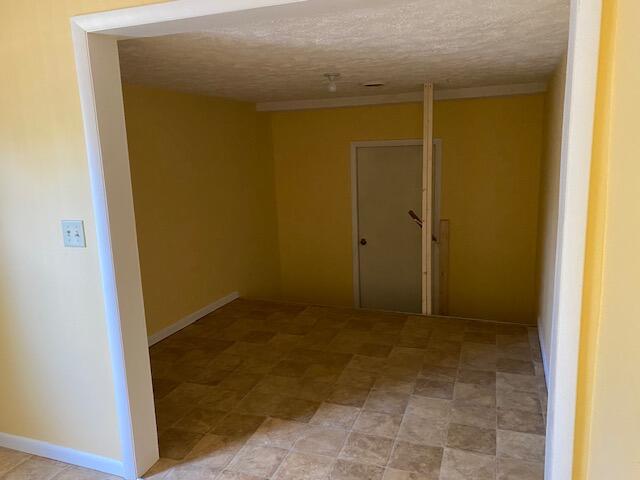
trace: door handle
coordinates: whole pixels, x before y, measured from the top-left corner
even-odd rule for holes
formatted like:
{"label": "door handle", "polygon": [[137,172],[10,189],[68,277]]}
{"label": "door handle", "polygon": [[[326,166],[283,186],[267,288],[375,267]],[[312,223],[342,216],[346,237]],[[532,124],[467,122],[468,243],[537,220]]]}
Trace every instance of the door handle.
{"label": "door handle", "polygon": [[422,229],[423,223],[422,219],[418,216],[417,215],[413,210],[409,210],[408,213],[412,220],[417,225]]}
{"label": "door handle", "polygon": [[365,245],[367,244],[367,240],[365,238],[361,238],[359,242],[360,244],[364,246]]}

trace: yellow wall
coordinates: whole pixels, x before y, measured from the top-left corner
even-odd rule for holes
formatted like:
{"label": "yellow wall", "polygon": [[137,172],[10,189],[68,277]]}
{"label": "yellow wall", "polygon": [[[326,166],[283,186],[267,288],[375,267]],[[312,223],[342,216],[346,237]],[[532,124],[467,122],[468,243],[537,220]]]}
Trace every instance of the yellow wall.
{"label": "yellow wall", "polygon": [[484,318],[492,320],[535,323],[535,272],[540,163],[541,153],[544,95],[521,96],[435,102],[434,108],[434,137],[443,139],[442,182],[442,218],[450,218],[450,314],[466,317]]}
{"label": "yellow wall", "polygon": [[640,244],[640,210],[638,206],[638,192],[640,188],[640,137],[638,133],[637,113],[640,108],[640,35],[637,26],[640,21],[640,4],[635,0],[605,0],[603,16],[588,224],[578,397],[574,480],[598,480],[604,478],[629,479],[640,478],[640,376],[637,371],[640,360],[640,331],[638,293],[640,273],[640,256],[637,252]]}
{"label": "yellow wall", "polygon": [[135,211],[148,333],[152,334],[236,290],[249,297],[279,297],[279,274],[274,183],[270,139],[266,114],[257,113],[253,104],[134,86],[125,86],[124,97]]}
{"label": "yellow wall", "polygon": [[275,166],[282,286],[283,296],[290,300],[339,305],[352,305],[351,208],[350,185],[350,142],[360,140],[415,138],[421,137],[421,104],[403,104],[339,109],[328,109],[273,113],[271,119]]}
{"label": "yellow wall", "polygon": [[[545,103],[544,136],[544,148],[540,172],[540,197],[538,225],[537,284],[537,322],[543,344],[542,349],[544,356],[549,355],[552,326],[553,293],[555,281],[555,263],[559,201],[558,197],[562,139],[562,130],[566,68],[566,56],[565,54],[549,82]],[[545,363],[548,364],[550,358],[545,358]]]}
{"label": "yellow wall", "polygon": [[[539,164],[541,154],[543,95],[436,102],[434,111],[435,137],[443,139],[443,198],[442,217],[451,219],[450,314],[509,321],[534,322],[534,294]],[[283,296],[291,300],[343,305],[352,305],[351,207],[350,178],[350,145],[351,141],[421,138],[422,105],[408,104],[273,113],[271,118],[275,166]]]}
{"label": "yellow wall", "polygon": [[[3,67],[0,86],[0,432],[37,439],[113,458],[120,458],[112,375],[110,367],[87,164],[69,20],[72,15],[148,3],[141,0],[25,0],[0,2],[0,63]],[[64,218],[84,218],[87,237],[87,249],[65,249],[62,245],[60,222]]]}

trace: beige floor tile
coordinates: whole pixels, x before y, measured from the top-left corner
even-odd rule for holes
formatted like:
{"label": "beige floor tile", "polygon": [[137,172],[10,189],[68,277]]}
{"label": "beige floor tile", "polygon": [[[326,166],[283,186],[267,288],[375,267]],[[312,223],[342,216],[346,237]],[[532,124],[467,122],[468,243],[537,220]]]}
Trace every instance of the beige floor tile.
{"label": "beige floor tile", "polygon": [[443,351],[437,350],[427,350],[424,356],[424,362],[426,365],[430,365],[453,368],[457,368],[460,362],[460,353],[458,352]]}
{"label": "beige floor tile", "polygon": [[402,419],[402,415],[392,415],[383,413],[366,411],[362,411],[359,416],[354,425],[353,430],[361,433],[383,437],[394,438],[399,430]]}
{"label": "beige floor tile", "polygon": [[506,409],[498,408],[498,428],[505,430],[517,431],[518,432],[545,435],[545,423],[541,413],[510,409]]}
{"label": "beige floor tile", "polygon": [[373,386],[378,375],[378,373],[346,367],[338,378],[337,383],[357,388],[369,389]]}
{"label": "beige floor tile", "polygon": [[234,409],[240,400],[244,395],[240,392],[213,387],[207,394],[199,400],[198,405],[206,409],[229,412]]}
{"label": "beige floor tile", "polygon": [[284,397],[272,412],[272,416],[274,417],[306,423],[312,418],[320,406],[320,402],[290,397]]}
{"label": "beige floor tile", "polygon": [[460,360],[460,366],[464,368],[489,371],[496,371],[497,365],[497,355],[495,346],[476,344],[471,344],[467,343],[463,345]]}
{"label": "beige floor tile", "polygon": [[271,416],[275,410],[285,397],[284,396],[272,393],[263,393],[257,390],[253,390],[240,400],[234,409],[234,413],[240,413],[261,416]]}
{"label": "beige floor tile", "polygon": [[384,473],[383,480],[429,480],[438,479],[438,476],[435,476],[413,472],[404,471],[392,468],[387,468]]}
{"label": "beige floor tile", "polygon": [[168,459],[160,459],[141,477],[145,480],[163,480],[167,474],[170,469],[178,463],[177,461]]}
{"label": "beige floor tile", "polygon": [[447,381],[451,382],[455,381],[458,375],[458,368],[436,366],[432,365],[424,365],[420,373],[421,377],[442,381]]}
{"label": "beige floor tile", "polygon": [[338,455],[348,435],[346,430],[320,426],[310,426],[302,434],[295,443],[293,449],[297,451],[335,457]]}
{"label": "beige floor tile", "polygon": [[384,375],[377,378],[373,388],[376,390],[394,392],[404,394],[412,394],[415,384],[415,380],[413,379],[397,378],[392,376]]}
{"label": "beige floor tile", "polygon": [[249,439],[248,443],[252,444],[277,447],[285,449],[290,449],[309,427],[307,424],[276,418],[268,418]]}
{"label": "beige floor tile", "polygon": [[334,385],[330,383],[313,381],[304,378],[299,380],[298,387],[296,391],[292,393],[292,397],[315,402],[323,402],[330,396],[334,389]]}
{"label": "beige floor tile", "polygon": [[392,450],[393,444],[393,440],[389,438],[363,434],[356,432],[352,432],[349,436],[340,454],[341,459],[382,466],[386,465]]}
{"label": "beige floor tile", "polygon": [[454,393],[453,397],[454,401],[454,406],[469,406],[492,407],[496,407],[496,389],[491,386],[487,386],[472,384],[456,383],[454,387]]}
{"label": "beige floor tile", "polygon": [[381,358],[359,355],[354,355],[347,365],[347,368],[376,373],[386,366],[386,358]]}
{"label": "beige floor tile", "polygon": [[176,428],[169,428],[160,433],[159,438],[159,443],[160,457],[178,460],[182,460],[199,441],[204,434]]}
{"label": "beige floor tile", "polygon": [[499,391],[497,394],[497,406],[502,409],[511,409],[530,412],[533,413],[541,413],[541,407],[537,392],[533,393],[512,391]]}
{"label": "beige floor tile", "polygon": [[454,423],[485,428],[495,429],[497,424],[497,415],[495,407],[486,407],[475,405],[458,405],[454,404],[451,411],[450,421]]}
{"label": "beige floor tile", "polygon": [[519,374],[528,375],[534,375],[535,373],[532,362],[529,360],[520,360],[508,358],[499,358],[497,362],[497,371],[507,373]]}
{"label": "beige floor tile", "polygon": [[212,431],[216,435],[239,438],[251,436],[260,426],[266,418],[262,416],[250,415],[235,413],[230,413],[221,421],[218,424]]}
{"label": "beige floor tile", "polygon": [[219,476],[215,477],[215,480],[267,480],[266,478],[248,474],[243,472],[239,472],[230,470],[226,470],[221,472]]}
{"label": "beige floor tile", "polygon": [[434,418],[426,418],[408,414],[404,416],[402,424],[398,433],[398,439],[408,442],[417,444],[440,447],[444,446],[447,437],[448,417]]}
{"label": "beige floor tile", "polygon": [[226,412],[214,411],[207,409],[196,407],[190,411],[172,426],[178,429],[198,433],[206,433],[216,426],[227,414]]}
{"label": "beige floor tile", "polygon": [[0,447],[0,476],[16,466],[21,463],[27,460],[31,456],[25,453]]}
{"label": "beige floor tile", "polygon": [[434,447],[419,445],[401,441],[397,441],[395,445],[388,465],[391,468],[408,472],[424,475],[428,478],[438,479],[443,455],[443,449],[439,447]]}
{"label": "beige floor tile", "polygon": [[291,452],[284,461],[274,476],[274,480],[329,480],[331,470],[336,460],[329,457],[299,452]]}
{"label": "beige floor tile", "polygon": [[496,461],[495,456],[485,455],[459,450],[447,448],[445,450],[440,475],[440,480],[495,480],[496,476]]}
{"label": "beige floor tile", "polygon": [[121,480],[121,477],[116,477],[116,476],[93,470],[72,466],[68,466],[59,473],[53,477],[53,480]]}
{"label": "beige floor tile", "polygon": [[207,434],[201,439],[186,457],[184,463],[203,466],[213,470],[224,468],[231,460],[244,444],[244,441],[236,438],[223,436],[212,434]]}
{"label": "beige floor tile", "polygon": [[491,332],[472,331],[468,331],[464,333],[463,341],[469,343],[489,344],[494,345],[496,344],[496,334]]}
{"label": "beige floor tile", "polygon": [[161,478],[164,480],[209,480],[216,477],[220,471],[220,470],[202,462],[185,462],[176,465],[167,471],[164,477]]}
{"label": "beige floor tile", "polygon": [[275,472],[286,456],[288,452],[287,450],[275,447],[255,445],[247,445],[236,455],[232,462],[228,465],[227,469],[241,472],[259,477],[269,477]]}
{"label": "beige floor tile", "polygon": [[334,404],[325,402],[321,405],[312,418],[310,422],[311,424],[327,426],[331,426],[344,429],[350,429],[356,420],[360,412],[360,408]]}
{"label": "beige floor tile", "polygon": [[263,377],[261,374],[241,373],[234,372],[233,374],[228,376],[218,384],[218,387],[226,390],[237,391],[243,393],[245,393],[252,389]]}
{"label": "beige floor tile", "polygon": [[381,413],[396,414],[400,415],[404,413],[408,403],[409,395],[399,393],[376,390],[372,390],[367,399],[364,405],[364,410],[380,412]]}
{"label": "beige floor tile", "polygon": [[331,480],[382,480],[384,472],[384,468],[378,466],[360,463],[339,459],[335,464],[331,473]]}
{"label": "beige floor tile", "polygon": [[498,430],[497,435],[497,453],[500,458],[506,458],[536,462],[544,462],[545,441],[545,437],[541,435],[508,431],[506,430]]}
{"label": "beige floor tile", "polygon": [[452,423],[449,427],[447,438],[447,446],[451,448],[489,455],[496,455],[496,430],[465,425],[461,425]]}
{"label": "beige floor tile", "polygon": [[500,372],[496,373],[497,381],[497,388],[498,392],[515,391],[533,393],[537,393],[538,389],[538,381],[535,376],[515,374]]}
{"label": "beige floor tile", "polygon": [[331,403],[357,407],[362,407],[366,400],[370,390],[361,388],[353,387],[349,385],[336,385],[333,389],[332,393],[328,396],[327,401]]}
{"label": "beige floor tile", "polygon": [[18,464],[3,475],[3,480],[49,480],[53,478],[68,466],[60,462],[34,456],[32,456]]}
{"label": "beige floor tile", "polygon": [[359,348],[357,353],[360,355],[371,357],[386,358],[390,353],[392,348],[390,345],[386,345],[370,343],[363,343]]}
{"label": "beige floor tile", "polygon": [[497,476],[497,480],[544,480],[544,466],[542,462],[530,462],[519,460],[501,458],[498,459]]}
{"label": "beige floor tile", "polygon": [[452,402],[449,400],[435,398],[425,397],[417,395],[410,395],[405,414],[431,419],[443,419],[448,420],[450,416]]}
{"label": "beige floor tile", "polygon": [[414,392],[415,395],[419,395],[427,397],[445,399],[452,399],[453,395],[454,381],[448,381],[436,380],[428,378],[418,378],[415,385]]}
{"label": "beige floor tile", "polygon": [[496,373],[491,371],[487,371],[466,369],[461,369],[458,373],[457,382],[469,384],[483,385],[488,386],[494,387],[496,384]]}

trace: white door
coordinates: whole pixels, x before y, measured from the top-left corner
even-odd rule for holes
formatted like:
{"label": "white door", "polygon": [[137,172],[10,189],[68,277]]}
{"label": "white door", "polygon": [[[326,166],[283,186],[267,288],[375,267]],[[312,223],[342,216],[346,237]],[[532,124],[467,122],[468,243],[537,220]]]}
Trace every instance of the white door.
{"label": "white door", "polygon": [[422,145],[417,145],[402,146],[358,147],[356,151],[357,185],[357,208],[360,306],[366,308],[421,313],[421,228],[410,218],[409,211],[415,212],[417,216],[421,216],[422,160]]}

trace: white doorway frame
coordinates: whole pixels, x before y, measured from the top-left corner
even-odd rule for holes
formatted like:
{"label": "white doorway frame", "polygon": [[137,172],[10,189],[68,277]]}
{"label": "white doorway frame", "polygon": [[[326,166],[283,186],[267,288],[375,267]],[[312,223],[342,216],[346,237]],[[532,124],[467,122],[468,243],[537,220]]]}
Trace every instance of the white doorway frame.
{"label": "white doorway frame", "polygon": [[[350,147],[351,206],[352,220],[352,262],[353,302],[355,308],[361,308],[360,289],[360,270],[359,247],[358,202],[358,179],[357,152],[358,148],[414,146],[423,146],[423,139],[402,139],[400,140],[360,141],[351,142]],[[442,164],[442,139],[434,138],[433,142],[436,146],[436,154],[434,158],[434,162],[439,172]],[[441,190],[441,185],[437,182],[441,181],[441,175],[438,175],[434,186],[438,195]],[[426,212],[422,211],[421,215],[422,220],[427,217]]]}
{"label": "white doorway frame", "polygon": [[[158,458],[157,440],[134,215],[117,45],[117,39],[125,37],[145,37],[199,30],[218,14],[303,2],[312,10],[323,3],[294,0],[179,0],[74,17],[71,24],[85,136],[110,352],[118,414],[122,469],[125,478],[131,480],[144,473]],[[601,0],[571,0],[571,10],[561,168],[557,255],[553,312],[554,324],[551,343],[549,415],[547,433],[546,480],[570,480],[572,471],[578,355],[589,179],[599,44]]]}

